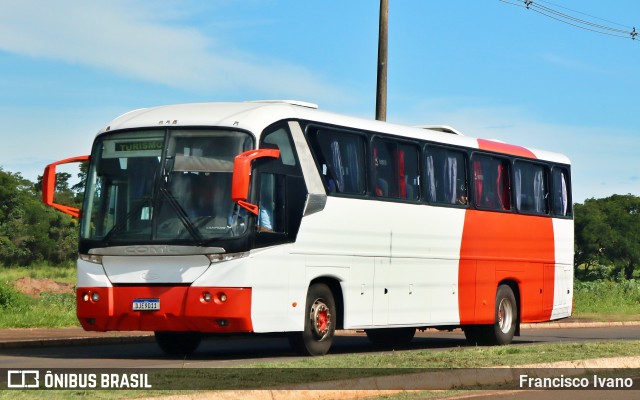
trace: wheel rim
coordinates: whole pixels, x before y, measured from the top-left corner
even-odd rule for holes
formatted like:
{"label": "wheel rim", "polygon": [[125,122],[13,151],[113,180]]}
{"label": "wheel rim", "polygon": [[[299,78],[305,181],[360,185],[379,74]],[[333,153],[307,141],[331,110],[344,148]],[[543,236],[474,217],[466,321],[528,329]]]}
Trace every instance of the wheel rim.
{"label": "wheel rim", "polygon": [[316,299],[311,308],[310,315],[310,320],[312,327],[312,331],[317,340],[322,340],[327,337],[330,331],[331,327],[331,313],[329,308],[322,299]]}
{"label": "wheel rim", "polygon": [[504,333],[508,333],[512,327],[513,321],[513,307],[511,303],[508,299],[501,299],[498,310],[498,322],[500,330]]}

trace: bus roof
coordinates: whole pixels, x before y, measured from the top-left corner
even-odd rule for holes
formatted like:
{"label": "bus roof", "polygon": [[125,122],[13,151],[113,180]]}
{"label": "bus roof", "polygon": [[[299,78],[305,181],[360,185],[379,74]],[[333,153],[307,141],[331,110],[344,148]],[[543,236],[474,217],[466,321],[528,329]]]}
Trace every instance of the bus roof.
{"label": "bus roof", "polygon": [[497,152],[529,158],[533,158],[565,164],[570,164],[569,158],[561,154],[513,145],[493,140],[479,139],[461,135],[457,130],[447,126],[435,125],[412,127],[338,114],[319,110],[315,104],[288,100],[280,101],[266,100],[259,101],[228,103],[221,102],[182,104],[163,106],[134,110],[119,116],[98,132],[98,134],[114,130],[157,127],[202,126],[213,126],[245,129],[257,135],[270,125],[281,120],[296,119],[367,131],[384,133],[408,138],[433,141],[439,143]]}

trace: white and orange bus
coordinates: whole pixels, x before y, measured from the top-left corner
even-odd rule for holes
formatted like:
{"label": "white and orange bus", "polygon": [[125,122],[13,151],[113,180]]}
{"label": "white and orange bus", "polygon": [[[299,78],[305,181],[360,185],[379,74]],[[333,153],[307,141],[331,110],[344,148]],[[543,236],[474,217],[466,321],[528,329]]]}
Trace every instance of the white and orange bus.
{"label": "white and orange bus", "polygon": [[[462,327],[469,342],[507,344],[519,333],[520,323],[546,321],[569,317],[572,311],[573,241],[570,162],[564,155],[464,136],[447,127],[407,127],[319,111],[313,104],[285,101],[190,104],[136,110],[120,116],[98,132],[91,155],[51,163],[44,172],[43,201],[80,218],[77,294],[77,316],[84,329],[94,331],[154,330],[159,347],[170,354],[194,352],[204,333],[285,332],[294,348],[304,354],[321,355],[329,351],[336,329],[363,329],[374,343],[393,345],[409,342],[417,329]],[[56,164],[90,159],[82,211],[53,203]]]}

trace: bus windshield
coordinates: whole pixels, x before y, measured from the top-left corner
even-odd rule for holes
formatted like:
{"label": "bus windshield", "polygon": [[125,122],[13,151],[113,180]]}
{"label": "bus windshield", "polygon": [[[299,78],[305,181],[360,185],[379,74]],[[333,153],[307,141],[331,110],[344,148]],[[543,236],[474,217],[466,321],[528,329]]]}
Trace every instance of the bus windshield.
{"label": "bus windshield", "polygon": [[134,243],[179,241],[197,245],[213,240],[240,236],[246,231],[246,211],[238,207],[231,199],[231,187],[234,157],[251,148],[253,141],[250,135],[244,132],[191,129],[133,131],[103,135],[97,139],[92,156],[92,164],[88,174],[81,228],[81,238],[101,242],[105,245]]}

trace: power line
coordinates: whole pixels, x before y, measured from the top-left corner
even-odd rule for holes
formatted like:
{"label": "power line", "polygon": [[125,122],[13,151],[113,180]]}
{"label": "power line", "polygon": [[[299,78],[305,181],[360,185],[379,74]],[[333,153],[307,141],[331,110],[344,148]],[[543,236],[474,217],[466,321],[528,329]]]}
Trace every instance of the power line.
{"label": "power line", "polygon": [[[635,40],[639,34],[634,27],[630,27],[574,10],[570,9],[548,1],[540,0],[536,1],[530,0],[498,0],[504,3],[524,8],[530,10],[554,20],[577,28],[609,36],[624,38]],[[621,27],[630,28],[632,29],[625,30],[605,25],[574,16],[537,3],[543,3],[551,5],[594,19],[610,23]]]}
{"label": "power line", "polygon": [[569,11],[593,18],[616,25],[627,28],[632,29],[633,27],[621,24],[620,24],[616,22],[601,18],[585,13],[565,7],[561,5],[548,1],[542,0],[538,0],[539,2],[552,5]]}
{"label": "power line", "polygon": [[626,34],[630,32],[627,30],[623,30],[602,25],[567,15],[556,11],[550,8],[533,4],[531,7],[548,12],[557,16],[560,18],[565,18],[579,24],[583,24],[594,28],[604,30]]}

